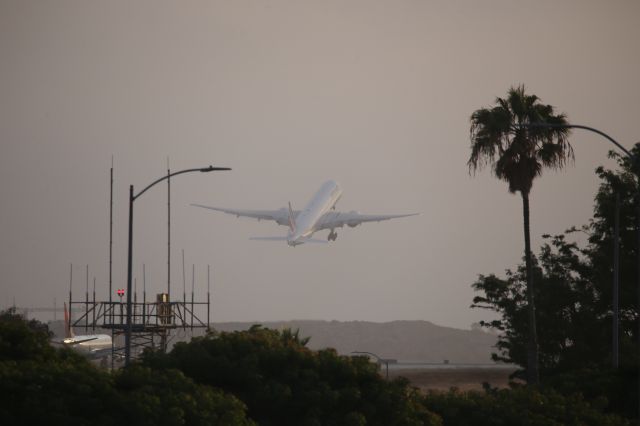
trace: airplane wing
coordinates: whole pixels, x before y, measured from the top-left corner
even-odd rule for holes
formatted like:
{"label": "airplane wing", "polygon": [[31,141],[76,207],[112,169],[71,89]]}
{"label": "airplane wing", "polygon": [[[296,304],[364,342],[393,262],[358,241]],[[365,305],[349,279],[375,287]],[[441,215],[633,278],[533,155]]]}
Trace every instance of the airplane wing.
{"label": "airplane wing", "polygon": [[[190,205],[225,213],[239,217],[247,217],[259,220],[272,220],[280,225],[289,227],[289,212],[285,207],[278,210],[241,210],[221,208],[195,204]],[[293,212],[294,218],[298,215],[300,211],[298,210]]]}
{"label": "airplane wing", "polygon": [[63,341],[64,344],[71,345],[78,345],[78,344],[90,341],[95,340],[98,338],[96,337],[90,337],[84,339],[72,341],[73,342],[65,342]]}
{"label": "airplane wing", "polygon": [[366,222],[378,222],[392,219],[419,215],[420,213],[405,214],[397,215],[364,215],[357,212],[339,212],[331,211],[326,213],[325,213],[318,223],[316,230],[340,228],[346,225],[352,227],[359,225]]}

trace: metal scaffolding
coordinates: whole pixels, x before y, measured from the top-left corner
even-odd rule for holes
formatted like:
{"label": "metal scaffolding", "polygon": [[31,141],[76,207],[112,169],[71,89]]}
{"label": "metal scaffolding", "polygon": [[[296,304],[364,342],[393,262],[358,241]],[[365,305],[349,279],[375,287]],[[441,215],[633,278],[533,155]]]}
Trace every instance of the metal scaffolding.
{"label": "metal scaffolding", "polygon": [[[192,330],[198,328],[209,329],[210,296],[207,291],[207,301],[195,301],[193,297],[191,301],[169,301],[167,293],[158,294],[156,300],[152,302],[147,301],[132,303],[131,319],[132,323],[132,358],[136,358],[146,349],[166,351],[171,330]],[[112,365],[124,357],[124,345],[121,338],[126,330],[127,302],[85,300],[83,301],[74,300],[70,291],[69,304],[75,312],[80,312],[80,316],[71,321],[72,327],[94,330],[98,328],[110,330],[112,337],[112,346],[111,357]]]}
{"label": "metal scaffolding", "polygon": [[[93,278],[93,293],[90,301],[89,288],[89,267],[86,265],[86,288],[84,300],[74,300],[72,295],[73,279],[73,264],[70,270],[69,297],[69,311],[79,313],[78,317],[70,322],[70,326],[94,330],[98,328],[110,330],[112,338],[111,363],[113,369],[114,363],[125,358],[125,335],[128,330],[127,318],[130,317],[131,331],[130,342],[131,358],[137,357],[146,349],[166,351],[171,331],[178,330],[209,329],[210,309],[210,270],[207,266],[207,292],[206,301],[196,301],[194,297],[195,275],[195,265],[193,269],[191,299],[187,303],[184,257],[183,250],[183,297],[181,301],[171,300],[171,240],[170,215],[171,211],[170,196],[170,177],[192,171],[208,172],[216,170],[229,170],[225,168],[215,168],[189,169],[171,173],[167,162],[167,175],[157,180],[136,195],[138,197],[149,188],[162,180],[167,179],[167,222],[168,226],[167,243],[167,291],[156,295],[156,301],[147,301],[146,288],[146,271],[143,263],[143,283],[142,302],[138,302],[137,291],[131,288],[131,263],[127,286],[129,290],[124,302],[125,290],[121,288],[114,292],[112,280],[113,234],[113,200],[114,172],[112,156],[110,175],[109,230],[109,256],[108,301],[96,301],[96,280]],[[119,296],[120,301],[114,301],[113,294]],[[129,299],[130,312],[128,312],[126,299]],[[131,252],[128,259],[131,261]]]}

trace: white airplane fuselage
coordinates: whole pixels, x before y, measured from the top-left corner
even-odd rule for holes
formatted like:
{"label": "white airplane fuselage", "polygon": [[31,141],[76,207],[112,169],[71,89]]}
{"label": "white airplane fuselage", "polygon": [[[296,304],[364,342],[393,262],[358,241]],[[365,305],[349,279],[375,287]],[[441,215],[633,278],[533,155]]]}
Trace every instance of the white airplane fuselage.
{"label": "white airplane fuselage", "polygon": [[64,317],[65,337],[62,341],[63,344],[90,354],[95,354],[106,353],[106,350],[112,346],[112,340],[111,336],[105,334],[83,335],[75,335],[71,323],[70,313],[67,309],[66,303],[64,303]]}
{"label": "white airplane fuselage", "polygon": [[287,236],[287,243],[290,247],[302,244],[312,237],[313,233],[317,231],[316,226],[325,213],[332,209],[340,198],[342,194],[342,190],[336,181],[331,180],[324,183],[304,208],[294,219]]}

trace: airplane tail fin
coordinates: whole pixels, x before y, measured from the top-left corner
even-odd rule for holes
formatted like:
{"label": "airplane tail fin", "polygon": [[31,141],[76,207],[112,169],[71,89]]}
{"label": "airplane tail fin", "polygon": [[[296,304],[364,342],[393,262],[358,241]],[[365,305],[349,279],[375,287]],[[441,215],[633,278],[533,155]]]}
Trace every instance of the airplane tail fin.
{"label": "airplane tail fin", "polygon": [[288,203],[289,209],[289,226],[292,233],[295,233],[295,222],[293,210],[290,202]]}
{"label": "airplane tail fin", "polygon": [[75,337],[75,335],[71,326],[70,316],[70,312],[67,308],[66,301],[64,304],[64,320],[65,336],[66,338],[70,338]]}

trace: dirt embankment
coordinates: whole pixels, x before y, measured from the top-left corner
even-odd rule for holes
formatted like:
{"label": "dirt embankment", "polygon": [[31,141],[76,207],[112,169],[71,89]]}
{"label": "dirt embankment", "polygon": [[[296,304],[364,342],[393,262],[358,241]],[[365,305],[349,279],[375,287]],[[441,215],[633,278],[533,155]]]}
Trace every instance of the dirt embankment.
{"label": "dirt embankment", "polygon": [[516,369],[499,368],[499,369],[468,367],[470,368],[442,369],[435,369],[431,370],[423,369],[390,369],[389,374],[390,379],[401,376],[407,378],[413,386],[417,387],[424,391],[429,390],[448,390],[453,387],[463,390],[482,390],[482,382],[488,382],[492,387],[507,388],[509,381],[509,377]]}

